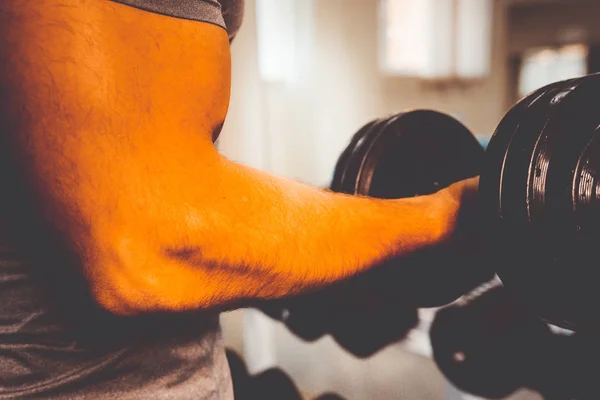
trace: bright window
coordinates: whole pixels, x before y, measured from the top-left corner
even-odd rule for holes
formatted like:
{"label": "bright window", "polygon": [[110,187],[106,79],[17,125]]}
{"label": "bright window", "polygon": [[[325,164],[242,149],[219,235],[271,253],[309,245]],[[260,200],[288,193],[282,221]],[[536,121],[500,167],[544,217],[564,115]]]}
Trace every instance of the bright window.
{"label": "bright window", "polygon": [[454,78],[483,78],[489,74],[493,8],[492,0],[380,0],[380,68],[387,74],[435,79]]}
{"label": "bright window", "polygon": [[551,47],[534,49],[526,52],[523,57],[520,70],[519,83],[519,97],[523,97],[535,90],[546,85],[558,81],[578,77],[587,74],[587,63],[588,49],[586,45],[580,44],[576,44],[557,47]]}

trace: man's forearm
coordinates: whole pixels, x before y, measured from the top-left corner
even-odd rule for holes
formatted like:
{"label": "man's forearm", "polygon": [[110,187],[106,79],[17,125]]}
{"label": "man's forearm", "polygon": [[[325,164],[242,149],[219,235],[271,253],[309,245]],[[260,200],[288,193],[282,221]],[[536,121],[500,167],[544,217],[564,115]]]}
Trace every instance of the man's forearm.
{"label": "man's forearm", "polygon": [[[385,258],[410,252],[439,241],[449,223],[438,208],[440,202],[433,196],[393,201],[375,200],[332,193],[269,175],[222,159],[206,171],[188,172],[186,184],[164,190],[171,193],[181,192],[177,200],[147,199],[154,206],[164,204],[164,210],[141,217],[142,224],[119,228],[114,224],[97,239],[111,238],[109,246],[120,261],[111,276],[129,279],[119,281],[118,287],[127,287],[134,298],[142,292],[153,293],[157,301],[173,302],[163,307],[181,308],[222,304],[241,298],[271,298],[287,295],[347,277],[374,265]],[[94,269],[106,268],[111,262],[107,259]],[[145,212],[137,203],[130,212]],[[129,299],[126,303],[143,303],[144,300]]]}

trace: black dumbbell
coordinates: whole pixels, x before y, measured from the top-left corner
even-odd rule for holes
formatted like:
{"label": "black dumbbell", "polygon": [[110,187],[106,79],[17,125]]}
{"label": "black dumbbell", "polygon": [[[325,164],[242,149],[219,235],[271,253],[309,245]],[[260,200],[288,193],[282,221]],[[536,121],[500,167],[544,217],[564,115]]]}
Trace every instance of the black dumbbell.
{"label": "black dumbbell", "polygon": [[[452,300],[461,291],[453,287],[454,282],[464,282],[465,291],[491,271],[496,272],[507,288],[538,316],[556,325],[571,329],[600,330],[600,318],[595,311],[600,295],[594,276],[595,245],[600,237],[600,181],[600,113],[600,74],[553,83],[534,92],[517,103],[500,122],[484,152],[463,126],[440,113],[417,110],[367,124],[350,144],[355,148],[344,155],[336,167],[331,189],[347,193],[389,198],[426,194],[468,176],[480,174],[480,210],[475,214],[482,240],[478,243],[471,241],[472,249],[485,249],[485,254],[457,249],[454,244],[418,253],[394,262],[402,263],[402,268],[377,268],[368,272],[376,282],[391,282],[393,290],[420,306],[439,305]],[[439,269],[439,260],[452,260],[458,268]],[[473,277],[471,282],[455,278]],[[393,273],[406,274],[394,278]],[[380,292],[386,293],[385,283]]]}
{"label": "black dumbbell", "polygon": [[365,305],[337,313],[333,318],[331,330],[331,335],[342,348],[359,358],[367,358],[389,345],[404,339],[410,331],[419,324],[417,308],[404,306],[396,302],[375,304],[372,308]]}
{"label": "black dumbbell", "polygon": [[273,319],[284,324],[290,331],[303,340],[311,343],[330,332],[332,316],[335,314],[334,308],[338,307],[340,301],[343,301],[344,294],[338,293],[337,285],[333,285],[325,290],[321,289],[300,295],[293,296],[285,299],[264,301],[255,306]]}
{"label": "black dumbbell", "polygon": [[302,400],[302,397],[298,389],[288,374],[278,368],[270,368],[255,376],[251,377],[249,384],[249,391],[250,395],[247,399],[276,400]]}
{"label": "black dumbbell", "polygon": [[[356,134],[338,162],[331,185],[333,191],[384,198],[398,198],[432,193],[463,178],[480,175],[480,211],[477,215],[481,242],[471,241],[471,249],[486,248],[486,254],[458,248],[452,244],[442,245],[398,259],[360,275],[355,290],[361,287],[387,301],[424,307],[446,304],[497,273],[507,288],[538,316],[557,325],[569,328],[598,329],[600,319],[594,311],[600,297],[590,264],[595,260],[594,246],[600,230],[597,202],[600,192],[596,171],[600,162],[600,118],[595,112],[600,96],[600,74],[554,83],[538,90],[517,103],[500,122],[485,152],[471,133],[459,122],[448,116],[434,111],[420,110],[403,113],[368,123]],[[450,263],[452,268],[439,268]]]}
{"label": "black dumbbell", "polygon": [[430,337],[434,358],[440,370],[452,383],[463,391],[488,398],[504,398],[518,389],[526,388],[539,392],[545,400],[590,400],[600,398],[600,390],[597,385],[597,377],[594,365],[600,357],[600,346],[595,334],[567,331],[553,328],[532,314],[499,284],[495,282],[484,285],[455,303],[439,310],[436,314],[430,330]]}
{"label": "black dumbbell", "polygon": [[230,371],[235,399],[243,399],[248,398],[248,385],[250,381],[250,377],[245,363],[242,357],[238,353],[233,350],[228,348],[226,351],[226,356]]}
{"label": "black dumbbell", "polygon": [[482,397],[498,399],[506,397],[521,388],[529,388],[538,391],[547,399],[571,399],[566,379],[559,377],[560,364],[555,356],[559,351],[554,342],[555,338],[547,325],[535,316],[526,312],[522,304],[517,303],[500,284],[493,283],[484,286],[450,306],[438,310],[430,329],[430,338],[434,359],[442,373],[459,389]]}
{"label": "black dumbbell", "polygon": [[300,392],[289,375],[279,368],[270,368],[256,375],[250,375],[243,359],[238,353],[233,350],[228,348],[226,351],[226,356],[229,366],[232,380],[234,395],[236,400],[253,400],[257,399],[274,400],[301,400]]}
{"label": "black dumbbell", "polygon": [[600,236],[598,167],[600,167],[600,115],[597,111],[600,104],[600,75],[595,74],[580,78],[553,83],[524,98],[509,111],[498,126],[487,147],[485,162],[480,181],[480,193],[482,212],[490,253],[488,258],[504,284],[534,312],[551,323],[570,329],[599,329],[600,319],[596,312],[596,306],[600,301],[600,295],[594,278],[595,246]]}

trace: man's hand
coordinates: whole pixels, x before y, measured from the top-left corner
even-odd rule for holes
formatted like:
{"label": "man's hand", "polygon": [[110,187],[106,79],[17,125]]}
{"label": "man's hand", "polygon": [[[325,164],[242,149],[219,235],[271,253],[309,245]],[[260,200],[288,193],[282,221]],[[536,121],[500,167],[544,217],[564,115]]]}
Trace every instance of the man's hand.
{"label": "man's hand", "polygon": [[468,232],[478,228],[475,219],[479,207],[478,202],[478,193],[479,177],[473,177],[455,183],[441,190],[435,194],[440,212],[440,219],[447,222],[443,225],[444,231],[441,235],[442,241],[456,239],[457,236],[465,236]]}
{"label": "man's hand", "polygon": [[[494,273],[480,257],[477,210],[478,178],[471,178],[454,184],[433,195],[435,207],[440,221],[446,221],[439,242],[434,242],[422,249],[400,255],[346,280],[321,289],[315,292],[278,301],[261,304],[259,308],[272,317],[281,321],[294,333],[304,340],[313,341],[328,333],[351,353],[360,356],[367,356],[391,343],[401,340],[416,323],[416,308],[439,307],[449,303],[493,278]],[[395,222],[403,223],[401,217]]]}

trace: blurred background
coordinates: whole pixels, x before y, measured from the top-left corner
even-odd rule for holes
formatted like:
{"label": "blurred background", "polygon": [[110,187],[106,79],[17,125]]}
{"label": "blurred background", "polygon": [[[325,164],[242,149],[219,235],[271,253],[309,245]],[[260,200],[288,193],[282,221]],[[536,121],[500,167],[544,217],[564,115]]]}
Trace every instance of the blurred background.
{"label": "blurred background", "polygon": [[[233,160],[264,170],[321,187],[328,186],[337,159],[354,133],[367,121],[412,108],[427,108],[449,113],[464,123],[485,144],[506,111],[522,96],[547,83],[600,71],[600,27],[596,16],[600,15],[600,2],[591,0],[246,0],[246,15],[243,27],[232,45],[233,70],[230,112],[218,143],[220,151]],[[420,310],[421,323],[404,342],[391,345],[366,360],[359,360],[343,350],[327,336],[313,343],[305,343],[259,311],[248,309],[223,314],[222,323],[226,345],[243,356],[252,374],[276,365],[290,375],[301,391],[311,395],[333,390],[349,400],[387,400],[391,399],[440,400],[475,399],[455,389],[444,379],[431,359],[427,331],[433,310]],[[541,399],[536,393],[521,390],[510,399]]]}

